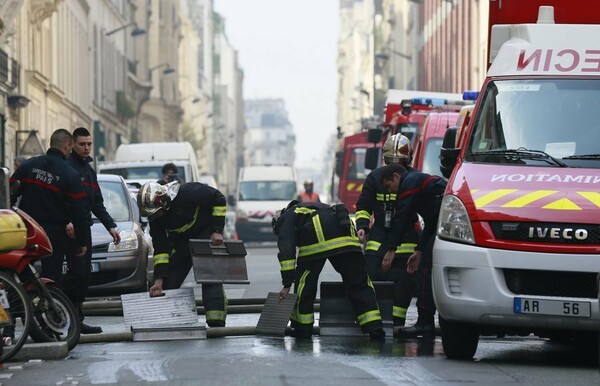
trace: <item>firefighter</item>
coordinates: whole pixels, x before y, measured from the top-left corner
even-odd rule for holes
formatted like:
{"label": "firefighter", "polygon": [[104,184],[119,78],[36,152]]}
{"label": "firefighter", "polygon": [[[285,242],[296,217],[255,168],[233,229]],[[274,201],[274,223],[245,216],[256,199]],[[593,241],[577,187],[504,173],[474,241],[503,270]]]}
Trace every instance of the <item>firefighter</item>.
{"label": "firefighter", "polygon": [[[390,270],[385,274],[382,269],[383,257],[387,251],[385,243],[387,236],[386,231],[391,229],[395,206],[396,194],[386,192],[381,179],[382,168],[377,168],[368,175],[363,186],[361,194],[356,204],[356,220],[357,234],[362,243],[365,243],[365,253],[367,264],[367,270],[371,280],[394,282],[394,292],[392,313],[394,327],[400,327],[405,325],[407,311],[415,291],[416,275],[407,273],[406,264],[409,257],[413,252],[418,240],[418,234],[415,227],[409,228],[395,252],[396,256]],[[382,157],[384,165],[395,164],[401,164],[409,171],[414,171],[408,165],[411,159],[411,149],[409,139],[401,134],[396,134],[389,137],[384,144]],[[414,215],[412,219],[414,225],[418,219]],[[371,217],[373,217],[373,221],[371,225]]]}
{"label": "firefighter", "polygon": [[[226,206],[226,199],[219,190],[198,182],[190,182],[182,184],[177,180],[164,185],[154,182],[146,182],[138,193],[137,199],[141,215],[148,217],[154,250],[153,262],[154,266],[154,283],[149,291],[151,297],[162,296],[163,290],[179,288],[188,274],[193,264],[189,244],[190,239],[210,239],[213,245],[222,245],[223,241],[222,233],[225,224]],[[222,284],[202,284],[202,295],[206,312],[206,321],[209,327],[225,327],[227,300]]]}
{"label": "firefighter", "polygon": [[303,192],[299,195],[298,196],[297,200],[301,202],[321,202],[320,199],[319,195],[315,192],[313,190],[314,185],[312,180],[310,179],[309,179],[304,182],[304,185],[305,191]]}
{"label": "firefighter", "polygon": [[[89,226],[93,225],[92,214],[102,223],[112,238],[115,245],[120,243],[121,238],[115,222],[105,207],[100,187],[98,183],[96,173],[90,164],[93,160],[90,156],[92,145],[92,135],[85,127],[78,127],[73,132],[74,147],[66,162],[78,173],[82,182],[88,206],[87,219]],[[67,263],[67,273],[64,279],[64,290],[77,309],[82,324],[81,329],[82,334],[102,333],[102,328],[98,326],[92,326],[83,322],[84,316],[82,305],[85,301],[91,278],[92,240],[90,236],[87,241],[87,252],[83,258],[75,256],[74,233],[73,225],[69,223],[66,228],[68,239],[66,259]]]}
{"label": "firefighter", "polygon": [[58,129],[52,133],[50,140],[50,147],[46,153],[23,162],[10,178],[11,186],[11,204],[16,203],[20,198],[19,207],[40,224],[50,240],[53,251],[51,256],[45,257],[41,260],[42,268],[42,275],[53,280],[58,284],[62,284],[62,272],[67,246],[67,234],[66,227],[69,222],[73,222],[76,248],[75,255],[81,258],[86,255],[90,236],[90,228],[87,216],[88,210],[85,193],[79,174],[69,166],[66,161],[73,147],[73,138],[71,133],[64,129]]}
{"label": "firefighter", "polygon": [[[357,316],[357,321],[363,333],[368,333],[373,339],[383,339],[385,335],[375,293],[364,266],[364,259],[359,241],[355,233],[355,228],[349,218],[347,209],[342,205],[331,206],[323,203],[301,203],[297,201],[291,201],[286,208],[276,212],[272,220],[273,231],[278,237],[278,258],[280,263],[283,287],[279,293],[280,300],[288,296],[292,283],[298,297],[291,317],[292,335],[298,338],[311,338],[314,320],[314,303],[316,295],[319,276],[327,259],[340,274],[349,298],[353,305]],[[298,247],[298,255],[296,258],[296,247]]]}
{"label": "firefighter", "polygon": [[425,225],[414,252],[407,261],[407,272],[412,273],[417,272],[417,299],[418,319],[415,325],[411,327],[401,327],[398,331],[398,336],[407,338],[421,336],[433,337],[435,332],[434,317],[436,309],[433,298],[431,280],[432,258],[432,252],[443,193],[446,187],[446,183],[441,177],[415,171],[409,172],[401,165],[393,164],[382,167],[381,180],[388,193],[397,193],[396,210],[385,246],[387,251],[384,256],[382,266],[383,272],[389,272],[396,254],[397,246],[404,237],[414,226],[413,219],[417,214],[421,216]]}

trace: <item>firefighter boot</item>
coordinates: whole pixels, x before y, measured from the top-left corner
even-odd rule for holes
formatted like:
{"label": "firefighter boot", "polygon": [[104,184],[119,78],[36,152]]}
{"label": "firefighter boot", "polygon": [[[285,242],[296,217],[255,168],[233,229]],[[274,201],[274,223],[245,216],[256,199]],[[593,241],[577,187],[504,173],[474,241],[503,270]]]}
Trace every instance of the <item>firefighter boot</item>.
{"label": "firefighter boot", "polygon": [[385,340],[386,334],[383,328],[379,327],[378,327],[369,332],[370,338],[373,340]]}
{"label": "firefighter boot", "polygon": [[394,330],[394,335],[401,339],[412,339],[420,337],[427,338],[435,338],[435,325],[433,319],[429,320],[428,318],[426,321],[419,319],[415,325],[408,327],[401,327]]}

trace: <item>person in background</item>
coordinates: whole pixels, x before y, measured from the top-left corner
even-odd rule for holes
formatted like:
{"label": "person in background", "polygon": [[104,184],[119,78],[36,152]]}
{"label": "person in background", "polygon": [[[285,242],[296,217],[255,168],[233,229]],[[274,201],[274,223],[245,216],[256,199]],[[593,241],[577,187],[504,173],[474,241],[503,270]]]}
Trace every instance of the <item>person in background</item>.
{"label": "person in background", "polygon": [[382,167],[381,180],[388,193],[393,193],[397,195],[395,213],[385,246],[387,250],[383,258],[382,269],[384,273],[389,271],[396,255],[396,249],[408,231],[414,227],[414,218],[417,214],[421,216],[425,225],[414,252],[407,261],[407,272],[412,273],[417,272],[417,299],[418,319],[415,325],[410,327],[400,327],[397,332],[398,337],[411,338],[420,336],[427,337],[435,337],[434,317],[436,310],[433,298],[431,277],[432,263],[432,252],[443,194],[446,187],[446,181],[440,177],[414,171],[408,172],[402,165],[392,164]]}
{"label": "person in background", "polygon": [[319,195],[315,192],[313,190],[314,185],[312,180],[310,179],[309,179],[304,182],[304,185],[305,191],[300,194],[297,199],[298,201],[303,202],[321,202],[320,199]]}
{"label": "person in background", "polygon": [[[407,272],[407,262],[417,244],[419,236],[415,226],[408,229],[396,251],[396,256],[389,271],[384,273],[382,269],[383,257],[387,251],[385,243],[387,239],[387,232],[391,229],[395,208],[396,194],[387,192],[381,180],[382,168],[381,167],[370,172],[365,181],[360,195],[356,203],[356,224],[358,237],[365,246],[365,256],[367,263],[367,271],[371,280],[380,281],[394,281],[394,290],[392,314],[394,327],[400,327],[405,325],[407,311],[415,292],[416,276]],[[402,134],[396,134],[389,137],[384,144],[382,154],[383,165],[401,164],[409,171],[415,170],[408,166],[411,160],[411,153],[410,140]],[[414,225],[418,220],[416,214],[412,220]]]}
{"label": "person in background", "polygon": [[177,166],[173,163],[167,163],[163,165],[162,170],[162,178],[156,182],[162,185],[172,182],[178,179],[178,171]]}
{"label": "person in background", "polygon": [[[97,180],[97,174],[90,164],[94,160],[90,156],[92,145],[92,137],[89,131],[83,127],[78,127],[73,132],[73,139],[74,143],[73,150],[67,159],[67,163],[78,173],[82,182],[88,209],[86,217],[89,227],[93,224],[91,213],[95,215],[104,226],[112,237],[115,245],[120,244],[120,235],[114,220],[105,208],[101,190]],[[86,298],[91,276],[92,241],[91,236],[87,239],[87,252],[83,258],[76,256],[75,234],[73,224],[69,223],[66,229],[69,237],[67,251],[67,271],[63,281],[64,285],[64,291],[78,310],[81,323],[81,334],[102,333],[102,328],[98,326],[92,326],[83,322],[84,318],[82,305]]]}
{"label": "person in background", "polygon": [[17,169],[27,158],[23,156],[18,156],[14,158],[13,165],[13,171],[17,170]]}
{"label": "person in background", "polygon": [[368,334],[375,339],[385,338],[380,312],[376,299],[375,291],[368,277],[364,264],[364,257],[353,225],[348,215],[348,211],[343,204],[332,206],[321,203],[301,203],[293,200],[285,208],[276,212],[272,220],[273,233],[278,236],[278,256],[283,286],[279,293],[279,299],[285,299],[293,283],[298,297],[291,317],[292,335],[297,338],[311,338],[314,321],[314,303],[317,292],[319,276],[327,260],[341,276],[347,294],[355,310],[357,321],[363,333]]}
{"label": "person in background", "polygon": [[[190,239],[210,239],[213,245],[222,245],[226,211],[226,199],[219,190],[198,182],[189,182],[181,184],[178,180],[164,185],[154,182],[146,182],[138,192],[137,201],[142,216],[148,217],[154,250],[153,262],[154,266],[154,283],[148,292],[151,297],[161,296],[164,290],[180,288],[192,266],[192,258],[189,243]],[[202,284],[202,295],[204,303],[207,324],[211,327],[225,327],[227,303],[223,284]]]}
{"label": "person in background", "polygon": [[66,159],[70,154],[73,147],[73,138],[70,132],[64,129],[57,129],[50,137],[50,147],[45,155],[34,157],[23,162],[10,178],[11,188],[11,203],[15,203],[20,198],[19,208],[23,210],[41,225],[49,238],[53,249],[53,255],[41,259],[42,268],[41,275],[49,278],[61,286],[63,265],[65,258],[68,238],[66,229],[67,223],[72,222],[74,231],[76,250],[75,255],[79,257],[85,256],[90,236],[90,230],[86,198],[80,177],[76,171],[67,164]]}

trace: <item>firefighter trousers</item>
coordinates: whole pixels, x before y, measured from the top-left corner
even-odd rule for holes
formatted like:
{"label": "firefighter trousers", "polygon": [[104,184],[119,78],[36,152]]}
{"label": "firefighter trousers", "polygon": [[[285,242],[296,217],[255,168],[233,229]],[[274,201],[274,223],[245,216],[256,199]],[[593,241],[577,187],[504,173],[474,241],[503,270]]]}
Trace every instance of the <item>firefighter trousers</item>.
{"label": "firefighter trousers", "polygon": [[368,278],[364,262],[364,257],[361,252],[353,252],[310,261],[298,261],[294,286],[294,291],[297,295],[297,300],[291,318],[291,326],[297,330],[302,330],[309,334],[312,333],[314,321],[314,304],[317,292],[319,276],[327,259],[341,276],[348,297],[353,306],[357,317],[357,321],[363,333],[368,333],[382,327],[381,315],[376,300],[376,294]]}
{"label": "firefighter trousers", "polygon": [[[228,301],[224,289],[223,284],[202,284],[202,297],[204,305],[207,325],[211,327],[224,327],[226,319]],[[164,289],[179,289],[189,273],[192,266],[192,259],[188,241],[177,244],[169,259],[168,275],[165,279],[163,286]]]}
{"label": "firefighter trousers", "polygon": [[416,274],[411,274],[407,272],[407,261],[411,254],[409,253],[396,254],[392,264],[391,268],[387,273],[383,273],[382,266],[383,256],[367,253],[365,256],[367,263],[367,271],[371,280],[376,281],[383,281],[394,282],[393,305],[392,313],[394,326],[404,326],[408,308],[415,293],[416,287]]}
{"label": "firefighter trousers", "polygon": [[422,325],[433,325],[436,308],[433,297],[432,284],[432,253],[435,236],[432,236],[427,242],[422,252],[420,263],[416,273],[417,277],[416,289],[417,299],[418,319],[417,324]]}

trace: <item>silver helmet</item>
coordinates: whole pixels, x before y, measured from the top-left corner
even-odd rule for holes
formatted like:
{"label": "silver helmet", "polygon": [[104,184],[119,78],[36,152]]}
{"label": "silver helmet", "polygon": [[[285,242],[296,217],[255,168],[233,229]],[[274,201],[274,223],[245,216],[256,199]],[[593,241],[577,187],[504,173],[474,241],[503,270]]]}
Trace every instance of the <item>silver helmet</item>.
{"label": "silver helmet", "polygon": [[405,136],[401,134],[396,134],[389,137],[386,141],[383,147],[383,159],[386,164],[401,163],[409,164],[411,160],[411,149],[410,140]]}
{"label": "silver helmet", "polygon": [[138,206],[140,210],[140,214],[151,219],[160,216],[164,210],[168,210],[171,202],[176,196],[179,191],[180,185],[179,181],[174,181],[164,185],[150,181],[143,185],[138,192],[137,199]]}

